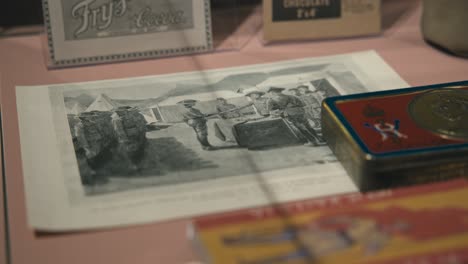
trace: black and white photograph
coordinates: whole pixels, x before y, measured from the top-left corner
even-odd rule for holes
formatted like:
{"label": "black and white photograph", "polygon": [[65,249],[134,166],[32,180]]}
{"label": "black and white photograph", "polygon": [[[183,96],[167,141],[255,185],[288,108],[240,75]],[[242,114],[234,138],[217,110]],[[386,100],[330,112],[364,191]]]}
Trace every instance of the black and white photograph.
{"label": "black and white photograph", "polygon": [[87,90],[65,88],[63,93],[71,135],[82,182],[88,196],[137,188],[251,174],[259,172],[335,162],[335,157],[330,154],[321,135],[320,118],[321,101],[325,98],[343,93],[364,92],[365,88],[348,68],[339,63],[326,63],[231,74],[227,73],[210,82],[199,79],[116,88],[109,87]]}
{"label": "black and white photograph", "polygon": [[30,221],[33,226],[48,230],[64,230],[103,227],[158,221],[327,195],[356,191],[355,186],[324,141],[321,129],[321,102],[328,97],[369,91],[404,87],[406,83],[372,51],[334,56],[284,61],[230,68],[124,79],[52,85],[17,87],[17,98],[23,166]]}

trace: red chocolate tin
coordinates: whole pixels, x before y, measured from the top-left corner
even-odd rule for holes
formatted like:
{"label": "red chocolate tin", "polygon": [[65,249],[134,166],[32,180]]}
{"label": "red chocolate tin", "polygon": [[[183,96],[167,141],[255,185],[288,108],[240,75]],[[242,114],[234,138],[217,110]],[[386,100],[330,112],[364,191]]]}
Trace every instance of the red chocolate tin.
{"label": "red chocolate tin", "polygon": [[386,91],[335,97],[325,99],[322,106],[322,127],[323,135],[332,150],[358,186],[362,191],[442,180],[468,175],[468,81]]}

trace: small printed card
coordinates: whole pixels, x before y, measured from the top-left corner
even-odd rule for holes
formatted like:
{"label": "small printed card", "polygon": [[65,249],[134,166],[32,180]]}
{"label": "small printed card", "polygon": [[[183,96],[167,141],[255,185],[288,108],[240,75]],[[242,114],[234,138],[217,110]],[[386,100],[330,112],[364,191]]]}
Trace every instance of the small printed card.
{"label": "small printed card", "polygon": [[107,62],[185,54],[209,51],[212,47],[210,5],[209,0],[60,0],[43,0],[45,23],[47,29],[50,64],[57,67]]}
{"label": "small printed card", "polygon": [[380,0],[276,0],[263,0],[264,14],[264,41],[275,41],[324,38],[346,37],[371,34],[375,34],[379,32],[381,27],[380,16]]}

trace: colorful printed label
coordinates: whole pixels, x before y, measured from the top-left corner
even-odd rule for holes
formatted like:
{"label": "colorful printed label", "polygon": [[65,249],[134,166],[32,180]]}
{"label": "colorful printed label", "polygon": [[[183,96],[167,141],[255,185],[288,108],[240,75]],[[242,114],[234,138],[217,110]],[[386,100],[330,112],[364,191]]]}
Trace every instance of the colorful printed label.
{"label": "colorful printed label", "polygon": [[454,181],[393,191],[389,190],[363,194],[357,193],[291,203],[274,208],[268,207],[241,211],[197,219],[194,224],[198,237],[213,263],[239,263],[248,264],[271,263],[419,263],[424,259],[424,263],[465,263],[468,259],[468,205],[465,201],[468,197],[468,186],[465,180]]}
{"label": "colorful printed label", "polygon": [[408,106],[415,97],[427,91],[422,89],[422,91],[392,95],[385,95],[372,98],[356,99],[340,101],[336,101],[336,106],[362,142],[363,142],[370,152],[380,154],[389,152],[438,147],[461,144],[466,144],[466,141],[454,139],[450,139],[434,133],[417,125],[408,112]]}

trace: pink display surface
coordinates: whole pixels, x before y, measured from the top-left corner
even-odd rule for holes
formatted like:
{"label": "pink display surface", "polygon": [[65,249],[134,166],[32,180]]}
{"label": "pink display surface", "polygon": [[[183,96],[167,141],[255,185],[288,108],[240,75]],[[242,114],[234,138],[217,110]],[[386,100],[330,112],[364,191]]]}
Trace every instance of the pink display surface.
{"label": "pink display surface", "polygon": [[[3,172],[2,174],[3,168],[2,163],[0,163],[0,264],[6,264],[7,262],[7,243],[5,215],[4,213],[5,209],[5,203],[3,189],[4,188],[3,181]],[[2,87],[1,84],[2,79],[0,75],[0,88]],[[2,154],[0,151],[0,159],[2,158]],[[1,97],[1,91],[0,93],[0,99]]]}
{"label": "pink display surface", "polygon": [[[286,43],[263,46],[261,39],[262,32],[258,32],[240,51],[224,52],[185,57],[178,57],[85,67],[52,70],[48,70],[45,63],[43,49],[43,35],[5,38],[0,39],[0,72],[2,76],[1,97],[5,153],[5,164],[6,184],[8,192],[8,213],[11,260],[13,264],[32,263],[62,264],[103,263],[122,264],[126,263],[151,264],[157,263],[172,264],[184,264],[197,261],[197,257],[186,235],[186,227],[190,219],[99,231],[55,234],[45,234],[37,233],[28,226],[22,174],[15,92],[15,85],[34,85],[89,81],[201,70],[238,66],[292,59],[345,53],[373,49],[408,82],[413,86],[417,86],[464,80],[468,79],[468,60],[452,56],[432,48],[423,41],[419,27],[421,10],[419,1],[397,0],[383,0],[383,20],[384,30],[381,35],[363,38]],[[4,239],[0,244],[0,261],[4,261],[5,250]],[[0,218],[0,237],[4,237],[4,220]],[[0,195],[0,209],[3,209],[3,199]]]}

